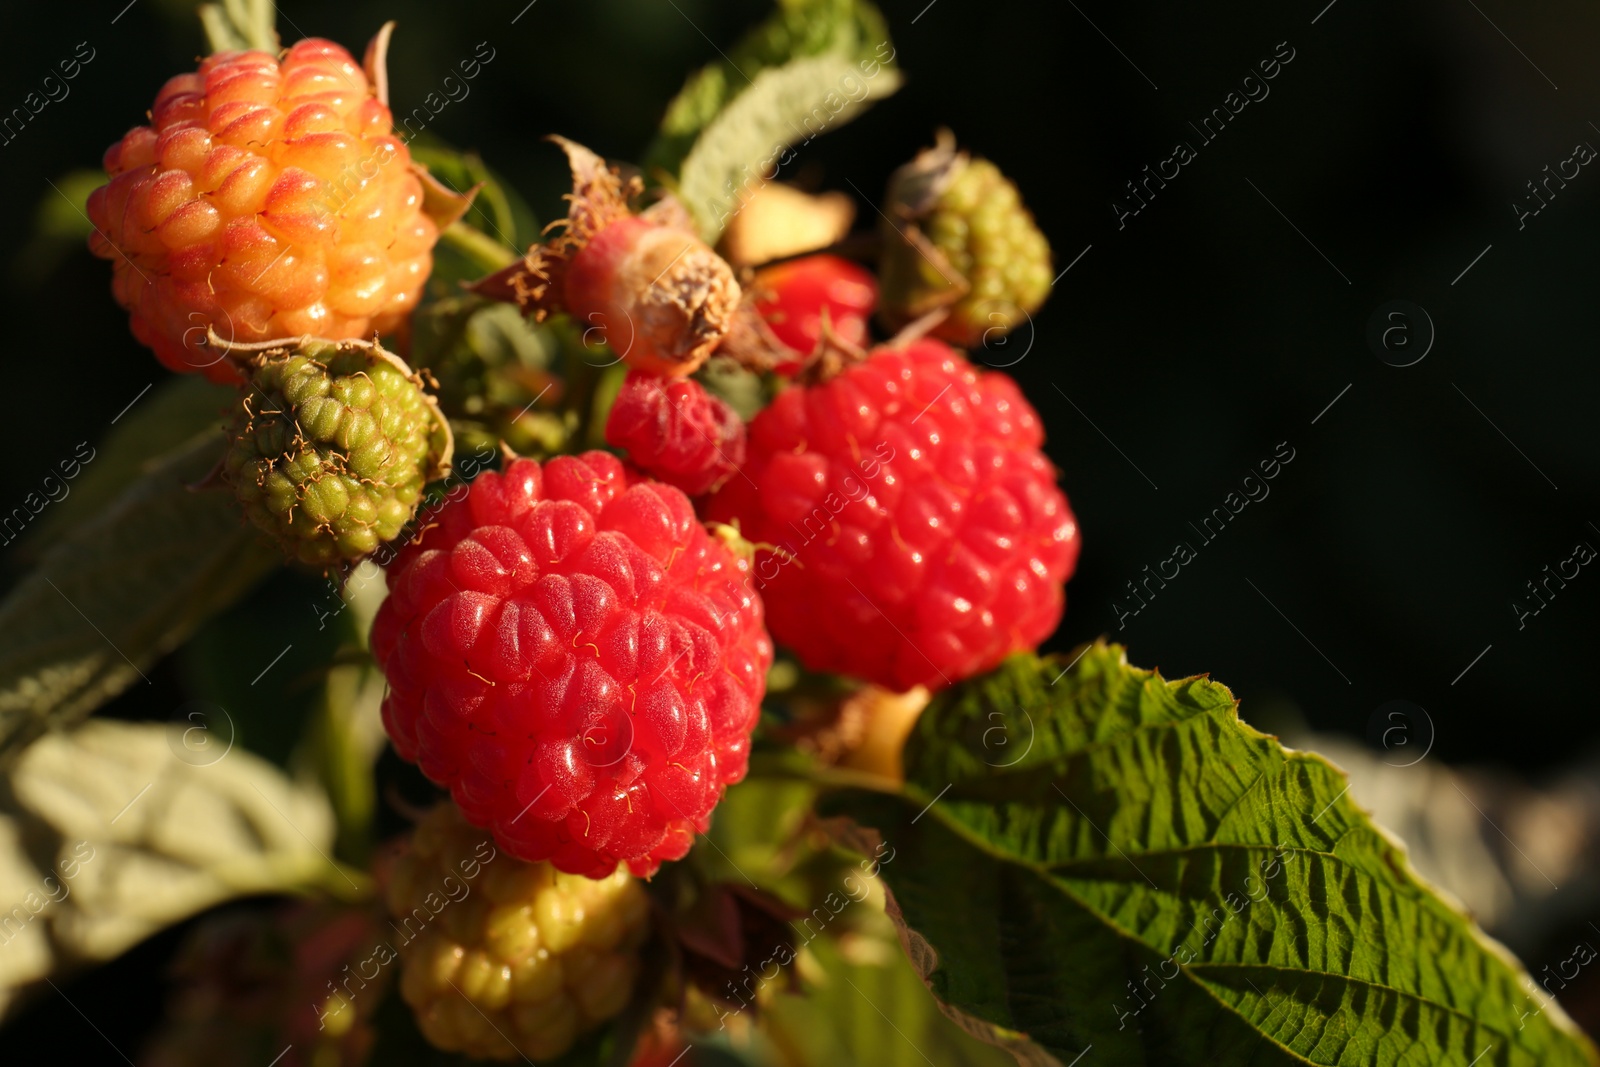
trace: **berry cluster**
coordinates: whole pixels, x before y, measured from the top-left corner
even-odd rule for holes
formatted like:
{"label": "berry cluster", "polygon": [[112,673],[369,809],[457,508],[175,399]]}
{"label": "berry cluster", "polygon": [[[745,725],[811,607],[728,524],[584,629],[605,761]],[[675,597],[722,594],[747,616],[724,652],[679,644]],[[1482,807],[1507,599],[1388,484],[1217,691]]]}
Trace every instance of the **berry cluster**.
{"label": "berry cluster", "polygon": [[[308,39],[283,52],[222,50],[164,86],[149,119],[105,153],[109,182],[90,198],[94,252],[113,262],[113,290],[139,338],[169,367],[240,385],[220,472],[252,522],[275,537],[293,561],[329,569],[395,543],[369,646],[388,683],[381,719],[396,751],[452,797],[425,816],[387,874],[387,901],[403,940],[400,991],[432,1044],[482,1059],[554,1059],[631,999],[649,912],[640,878],[687,853],[728,786],[744,778],[777,638],[808,668],[871,683],[842,702],[839,728],[811,749],[895,779],[898,749],[932,689],[956,683],[1044,640],[1058,623],[1079,547],[1077,524],[1045,455],[1039,418],[1010,377],[978,369],[950,344],[972,346],[1032,313],[1049,291],[1049,250],[1008,179],[943,140],[894,176],[878,273],[826,250],[851,224],[790,228],[834,235],[734,270],[697,231],[689,210],[669,194],[643,207],[643,182],[560,137],[574,179],[569,211],[551,237],[473,287],[536,318],[568,317],[552,344],[610,345],[627,377],[574,376],[547,460],[523,459],[499,441],[499,463],[417,513],[428,486],[449,471],[453,433],[425,379],[375,339],[394,330],[404,351],[439,233],[466,205],[412,164],[386,107],[385,30],[368,50],[366,70],[335,44]],[[330,1061],[367,1040],[366,1011],[317,993],[318,1055]],[[428,306],[436,335],[465,334],[483,300],[469,296]],[[608,452],[566,453],[602,412]],[[740,954],[709,934],[696,951],[722,968]],[[492,239],[452,225],[451,240],[480,252]],[[215,1031],[193,1027],[171,1046],[186,1054]],[[757,927],[788,930],[780,908],[765,907]],[[873,315],[899,335],[874,343]],[[740,372],[702,372],[714,354]],[[687,1051],[673,1031],[657,1050]],[[813,204],[796,190],[770,203]],[[228,7],[265,12],[265,0]]]}
{"label": "berry cluster", "polygon": [[401,995],[414,1011],[421,1031],[438,1047],[484,1059],[545,1061],[561,1056],[581,1034],[617,1014],[629,1000],[638,968],[637,949],[647,933],[648,902],[639,884],[623,869],[599,880],[559,873],[547,863],[528,863],[497,853],[485,834],[468,823],[453,804],[440,804],[420,822],[405,853],[395,863],[385,892],[390,913],[409,939],[401,946]]}

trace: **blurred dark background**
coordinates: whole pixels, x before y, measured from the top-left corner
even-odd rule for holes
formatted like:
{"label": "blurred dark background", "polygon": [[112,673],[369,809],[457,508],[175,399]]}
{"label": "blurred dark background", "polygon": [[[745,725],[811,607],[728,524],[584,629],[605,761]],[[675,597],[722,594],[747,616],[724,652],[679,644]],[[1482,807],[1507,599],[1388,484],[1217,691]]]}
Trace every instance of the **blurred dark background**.
{"label": "blurred dark background", "polygon": [[[1403,699],[1427,711],[1436,763],[1501,766],[1535,785],[1593,755],[1600,726],[1593,680],[1600,565],[1589,564],[1521,627],[1511,604],[1585,542],[1600,550],[1595,278],[1600,275],[1600,167],[1586,166],[1520,227],[1514,205],[1582,143],[1600,146],[1599,10],[1583,3],[1450,0],[1141,5],[892,0],[883,4],[908,82],[899,94],[804,148],[782,178],[878,196],[888,175],[945,125],[1017,181],[1066,272],[1033,326],[979,357],[1016,375],[1047,421],[1050,450],[1083,527],[1085,547],[1055,651],[1106,634],[1170,677],[1206,672],[1232,687],[1252,723],[1376,738],[1387,702]],[[0,67],[0,110],[11,108],[85,40],[96,52],[63,101],[51,104],[1,150],[8,459],[0,468],[0,506],[8,510],[163,372],[129,334],[101,260],[35,238],[35,207],[65,209],[50,182],[87,165],[142,115],[160,85],[206,49],[188,0],[137,0],[75,8],[33,3],[7,12],[10,59]],[[638,158],[682,79],[768,11],[764,0],[547,0],[441,5],[412,0],[284,1],[280,33],[331,37],[357,50],[385,18],[399,20],[389,59],[394,111],[411,109],[483,41],[496,51],[466,100],[449,105],[430,128],[449,143],[479,150],[546,219],[557,215],[566,171],[542,135],[556,130],[614,158]],[[1380,360],[1366,338],[1370,317],[1397,298],[1422,307],[1437,335],[1422,361],[1400,368]],[[1283,443],[1295,457],[1210,544],[1193,529]],[[1267,58],[1294,56],[1211,144],[1192,129]],[[1182,140],[1198,155],[1121,226],[1112,205]],[[1124,583],[1140,582],[1183,541],[1198,552],[1136,615]],[[123,713],[165,717],[178,688],[170,673],[124,700]],[[1429,327],[1416,313],[1400,321],[1416,355]],[[4,556],[7,584],[26,561]]]}

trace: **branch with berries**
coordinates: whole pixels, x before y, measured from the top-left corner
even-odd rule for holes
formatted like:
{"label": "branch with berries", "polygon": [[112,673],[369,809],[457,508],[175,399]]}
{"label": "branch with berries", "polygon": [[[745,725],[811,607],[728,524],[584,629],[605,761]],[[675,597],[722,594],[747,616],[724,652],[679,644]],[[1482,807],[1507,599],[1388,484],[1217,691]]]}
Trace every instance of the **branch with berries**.
{"label": "branch with berries", "polygon": [[[273,788],[305,787],[302,838],[329,868],[228,881],[242,861],[216,862],[208,901],[275,890],[304,898],[293,906],[250,900],[195,924],[179,957],[170,1014],[144,1056],[155,1065],[280,1053],[274,1064],[526,1062],[635,1065],[879,1062],[895,1040],[938,1048],[939,1062],[1189,1064],[1465,1062],[1487,1042],[1499,1064],[1596,1065],[1595,1051],[1554,1005],[1513,1027],[1526,972],[1412,871],[1402,849],[1350,799],[1342,771],[1250,728],[1228,689],[1204,676],[1170,682],[1101,640],[1060,658],[1038,654],[1062,621],[1083,538],[1038,413],[1016,380],[974,356],[1031,325],[1051,294],[1052,253],[1015,183],[948,132],[890,175],[878,217],[857,228],[855,198],[777,181],[784,154],[899,86],[885,19],[865,0],[791,0],[683,88],[640,169],[552,135],[572,174],[564,217],[543,226],[480,156],[411,141],[389,111],[386,25],[362,55],[317,38],[280,48],[268,0],[227,0],[200,13],[215,52],[161,86],[144,123],[112,145],[86,211],[134,338],[175,374],[149,418],[192,422],[182,457],[123,463],[103,513],[40,557],[41,583],[93,556],[117,572],[112,643],[134,674],[176,648],[200,669],[287,644],[239,697],[241,742],[294,732]],[[0,606],[0,628],[22,651],[14,685],[0,662],[0,751],[26,804],[40,736],[92,739],[78,722],[133,680],[121,664],[71,657],[78,630],[22,632],[36,582]],[[277,630],[271,591],[311,585],[314,615]],[[173,529],[139,545],[162,561],[162,590],[138,585],[130,531]],[[194,766],[192,725],[171,752]],[[230,781],[226,749],[205,771]],[[7,720],[10,691],[30,702]]]}

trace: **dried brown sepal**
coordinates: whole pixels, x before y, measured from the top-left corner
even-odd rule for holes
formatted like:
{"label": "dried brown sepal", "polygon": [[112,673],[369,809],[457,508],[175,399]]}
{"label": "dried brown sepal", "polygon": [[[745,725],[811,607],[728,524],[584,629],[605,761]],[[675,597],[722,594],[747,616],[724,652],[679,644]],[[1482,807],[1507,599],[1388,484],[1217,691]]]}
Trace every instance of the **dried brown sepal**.
{"label": "dried brown sepal", "polygon": [[898,219],[913,221],[926,217],[933,209],[945,191],[970,161],[969,153],[957,149],[953,132],[946,127],[937,131],[934,145],[921,151],[909,162],[896,169],[890,177],[887,210]]}
{"label": "dried brown sepal", "polygon": [[821,324],[821,334],[817,346],[795,378],[798,383],[805,385],[815,385],[827,382],[849,367],[866,360],[869,354],[866,349],[840,336],[832,327],[825,316]]}
{"label": "dried brown sepal", "polygon": [[903,326],[884,346],[903,350],[930,333],[949,315],[948,308],[941,307],[927,312]]}
{"label": "dried brown sepal", "polygon": [[797,354],[774,334],[764,317],[755,310],[754,303],[756,294],[747,289],[741,302],[733,314],[727,334],[717,349],[717,355],[728,357],[741,366],[756,373],[767,373],[784,364],[793,362]]}
{"label": "dried brown sepal", "polygon": [[837,764],[860,746],[866,733],[867,721],[865,705],[834,693],[800,695],[789,699],[786,706],[791,718],[786,722],[769,728],[774,739],[812,757],[821,765],[830,766]]}
{"label": "dried brown sepal", "polygon": [[546,230],[560,229],[560,233],[546,243],[552,252],[568,258],[608,225],[631,214],[630,201],[643,191],[643,182],[636,175],[624,180],[618,168],[612,167],[590,149],[557,134],[546,138],[561,147],[567,156],[573,179],[573,192],[563,197],[570,204],[567,218],[550,224]]}
{"label": "dried brown sepal", "polygon": [[[893,224],[898,240],[902,241],[931,266],[939,281],[918,293],[903,311],[914,318],[954,306],[971,292],[971,283],[951,264],[948,255],[930,240],[915,220]],[[929,280],[924,274],[924,282]]]}
{"label": "dried brown sepal", "polygon": [[561,147],[567,156],[573,180],[573,192],[564,196],[570,205],[567,218],[550,223],[545,230],[556,234],[545,242],[531,246],[521,260],[468,286],[474,292],[489,299],[516,304],[523,313],[541,322],[550,313],[565,310],[564,292],[565,270],[573,255],[608,224],[630,216],[629,201],[642,190],[642,183],[637,177],[624,181],[618,169],[610,166],[592,150],[556,134],[546,138]]}
{"label": "dried brown sepal", "polygon": [[791,966],[797,954],[792,923],[806,914],[762,890],[739,884],[723,883],[707,886],[690,912],[676,923],[674,933],[683,958],[685,976],[707,996],[726,1005],[755,1008],[758,989],[771,981],[761,972],[773,963],[786,973],[791,984],[795,981]]}
{"label": "dried brown sepal", "polygon": [[674,195],[667,193],[640,213],[640,217],[652,223],[691,234],[697,234],[693,218],[686,206]]}
{"label": "dried brown sepal", "polygon": [[543,245],[534,245],[519,261],[468,286],[471,291],[488,299],[516,304],[523,314],[542,322],[549,313],[564,310],[563,294],[566,260]]}

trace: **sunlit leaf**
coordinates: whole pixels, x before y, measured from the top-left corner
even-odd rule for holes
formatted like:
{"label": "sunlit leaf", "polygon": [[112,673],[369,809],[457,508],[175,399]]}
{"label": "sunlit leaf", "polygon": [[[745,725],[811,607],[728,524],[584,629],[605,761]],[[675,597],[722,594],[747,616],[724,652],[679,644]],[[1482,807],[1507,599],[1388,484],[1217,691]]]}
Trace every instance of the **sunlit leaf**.
{"label": "sunlit leaf", "polygon": [[1128,666],[1119,647],[1099,645],[1087,650],[1075,666],[1023,657],[936,700],[906,748],[907,784],[903,794],[849,791],[831,799],[895,853],[883,866],[913,959],[935,992],[973,1031],[1068,1065],[1089,1050],[1100,1065],[1372,1065],[1476,1063],[1483,1067],[1596,1064],[1593,1046],[1508,954],[1414,874],[1400,845],[1376,826],[1349,795],[1345,775],[1320,756],[1288,749],[1240,721],[1230,691],[1204,677],[1171,682]]}

